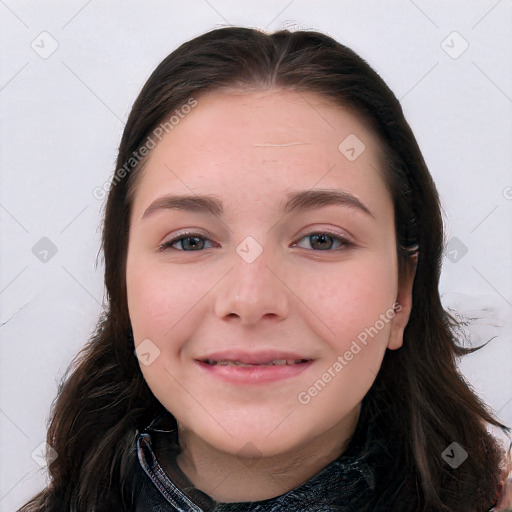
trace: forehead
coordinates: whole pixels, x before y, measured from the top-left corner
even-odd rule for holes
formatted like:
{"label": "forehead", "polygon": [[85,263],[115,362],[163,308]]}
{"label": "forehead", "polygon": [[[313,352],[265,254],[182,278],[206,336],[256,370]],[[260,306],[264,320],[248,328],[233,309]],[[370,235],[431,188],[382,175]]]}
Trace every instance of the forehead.
{"label": "forehead", "polygon": [[365,138],[371,137],[373,142],[374,136],[366,127],[363,119],[350,109],[338,105],[327,98],[316,93],[277,89],[267,89],[253,91],[225,90],[209,92],[198,98],[197,105],[191,113],[181,118],[179,122],[168,135],[174,134],[173,138],[176,145],[192,135],[199,140],[203,149],[217,149],[219,143],[234,148],[255,143],[255,137],[260,138],[262,144],[285,146],[295,142],[335,146],[340,136],[347,135],[356,130]]}
{"label": "forehead", "polygon": [[197,107],[180,119],[151,152],[143,169],[136,194],[136,207],[140,208],[158,193],[166,193],[166,186],[182,193],[212,193],[223,195],[236,191],[239,198],[267,201],[273,192],[278,193],[296,188],[341,187],[349,190],[357,196],[382,195],[385,184],[380,174],[378,139],[355,114],[314,93],[278,90],[248,91],[216,91],[197,97]]}

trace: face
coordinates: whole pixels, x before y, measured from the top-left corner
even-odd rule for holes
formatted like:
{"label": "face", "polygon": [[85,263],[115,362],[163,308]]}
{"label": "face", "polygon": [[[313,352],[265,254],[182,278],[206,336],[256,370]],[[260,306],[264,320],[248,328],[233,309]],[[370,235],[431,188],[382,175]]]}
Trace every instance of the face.
{"label": "face", "polygon": [[[155,396],[175,417],[182,428],[193,432],[197,439],[234,455],[250,442],[260,454],[270,456],[298,449],[323,436],[339,437],[357,416],[361,401],[373,383],[387,348],[399,349],[410,310],[411,279],[399,287],[393,205],[379,170],[378,139],[350,112],[314,94],[271,90],[255,92],[215,92],[199,97],[197,106],[166,134],[150,154],[133,199],[126,275],[129,312],[142,373]],[[185,196],[181,202],[169,196]]]}

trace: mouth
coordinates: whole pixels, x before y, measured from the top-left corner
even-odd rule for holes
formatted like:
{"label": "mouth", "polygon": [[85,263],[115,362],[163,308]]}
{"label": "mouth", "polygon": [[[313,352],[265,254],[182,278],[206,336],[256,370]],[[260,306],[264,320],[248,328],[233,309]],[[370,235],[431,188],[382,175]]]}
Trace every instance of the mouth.
{"label": "mouth", "polygon": [[251,354],[239,351],[225,351],[198,358],[195,361],[206,374],[226,382],[238,384],[262,384],[290,378],[298,375],[312,365],[313,359],[306,358],[298,354],[270,351]]}
{"label": "mouth", "polygon": [[291,366],[306,363],[311,360],[307,359],[277,359],[266,362],[256,363],[245,363],[241,361],[235,360],[221,360],[205,359],[200,362],[213,366],[217,365],[222,366],[240,366],[244,367],[265,366]]}

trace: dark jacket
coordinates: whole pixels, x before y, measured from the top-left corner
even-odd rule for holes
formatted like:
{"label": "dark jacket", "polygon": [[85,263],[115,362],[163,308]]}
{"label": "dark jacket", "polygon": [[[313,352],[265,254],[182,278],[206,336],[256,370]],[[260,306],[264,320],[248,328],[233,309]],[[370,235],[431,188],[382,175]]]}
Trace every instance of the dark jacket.
{"label": "dark jacket", "polygon": [[[299,511],[304,512],[358,512],[362,509],[356,507],[355,503],[368,503],[372,493],[374,475],[372,468],[358,457],[357,446],[353,443],[342,456],[327,466],[304,484],[278,497],[257,502],[233,503],[219,503],[195,487],[180,469],[171,455],[178,453],[179,448],[176,429],[165,415],[160,415],[147,427],[137,434],[137,453],[140,465],[138,478],[140,483],[136,508],[136,512],[271,512]],[[166,455],[167,467],[164,469],[157,455],[163,452],[168,449]]]}
{"label": "dark jacket", "polygon": [[[393,449],[381,447],[377,452],[368,449],[366,438],[370,431],[367,425],[359,423],[351,442],[344,453],[305,483],[280,496],[258,502],[220,503],[195,487],[177,465],[175,457],[179,452],[176,425],[171,415],[163,413],[158,416],[144,429],[136,432],[136,449],[138,460],[135,472],[136,503],[135,512],[332,512],[397,512],[397,506],[390,508],[378,499],[384,481],[391,482],[395,476],[389,471],[377,473],[377,467],[389,467]],[[417,512],[417,505],[403,500],[399,512]],[[510,510],[507,508],[499,508],[495,510]]]}

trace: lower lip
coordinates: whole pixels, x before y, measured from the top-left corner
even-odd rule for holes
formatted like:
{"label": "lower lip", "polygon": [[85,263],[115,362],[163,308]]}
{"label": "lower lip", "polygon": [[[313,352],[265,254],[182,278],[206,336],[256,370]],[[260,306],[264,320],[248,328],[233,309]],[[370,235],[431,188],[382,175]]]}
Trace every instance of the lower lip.
{"label": "lower lip", "polygon": [[310,367],[313,361],[291,365],[236,366],[211,365],[200,361],[196,361],[201,367],[211,375],[222,380],[232,383],[241,384],[260,384],[278,381],[294,377],[298,375]]}

